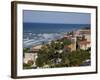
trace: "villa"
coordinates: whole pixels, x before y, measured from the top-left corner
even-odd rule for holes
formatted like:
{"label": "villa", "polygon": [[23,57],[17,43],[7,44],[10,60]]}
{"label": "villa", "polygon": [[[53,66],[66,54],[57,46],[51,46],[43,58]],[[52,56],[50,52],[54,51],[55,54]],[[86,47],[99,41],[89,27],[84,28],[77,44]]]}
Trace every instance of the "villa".
{"label": "villa", "polygon": [[89,49],[91,47],[90,42],[90,41],[83,40],[85,41],[81,41],[77,44],[79,45],[80,49],[85,50]]}

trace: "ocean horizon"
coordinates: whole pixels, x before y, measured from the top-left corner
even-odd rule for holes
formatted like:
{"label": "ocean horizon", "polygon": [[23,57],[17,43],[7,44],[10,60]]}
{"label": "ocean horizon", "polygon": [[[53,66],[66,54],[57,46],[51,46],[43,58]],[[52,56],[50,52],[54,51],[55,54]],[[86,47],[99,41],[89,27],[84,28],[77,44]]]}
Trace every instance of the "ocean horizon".
{"label": "ocean horizon", "polygon": [[58,31],[58,33],[62,32],[66,32],[79,29],[86,27],[90,27],[90,24],[65,24],[55,23],[57,24],[51,23],[23,23],[23,28],[24,32],[28,32],[37,33],[54,33],[52,32],[57,33]]}

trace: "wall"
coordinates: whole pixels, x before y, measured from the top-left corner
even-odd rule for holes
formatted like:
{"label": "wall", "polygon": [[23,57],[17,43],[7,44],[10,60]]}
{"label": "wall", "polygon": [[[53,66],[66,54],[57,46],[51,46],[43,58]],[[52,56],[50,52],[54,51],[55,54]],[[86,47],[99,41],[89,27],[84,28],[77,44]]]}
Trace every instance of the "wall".
{"label": "wall", "polygon": [[[0,0],[0,80],[14,80],[10,78],[11,58],[11,11],[10,13],[11,7],[10,9],[11,5],[11,0]],[[99,68],[99,72],[98,74],[84,75],[67,76],[57,77],[53,77],[47,78],[49,77],[41,78],[35,78],[34,80],[36,79],[37,80],[56,80],[54,79],[59,80],[100,80],[100,70]],[[98,13],[100,13],[100,0],[29,0],[31,1],[35,1],[40,2],[38,1],[45,2],[59,3],[76,4],[81,4],[85,5],[83,4],[90,5],[98,5],[99,11]],[[98,16],[99,20],[100,23],[100,16]],[[99,46],[97,47],[100,47],[100,42],[98,44]],[[30,79],[27,80],[33,80],[31,77]],[[99,53],[98,56],[99,58],[100,56],[100,55]],[[97,65],[100,67],[100,64]],[[98,39],[100,40],[100,36]],[[99,26],[98,29],[100,30]],[[100,58],[99,59],[98,61],[100,61]],[[100,32],[97,33],[100,34]],[[100,50],[98,51],[100,52]],[[24,80],[23,78],[22,80]]]}

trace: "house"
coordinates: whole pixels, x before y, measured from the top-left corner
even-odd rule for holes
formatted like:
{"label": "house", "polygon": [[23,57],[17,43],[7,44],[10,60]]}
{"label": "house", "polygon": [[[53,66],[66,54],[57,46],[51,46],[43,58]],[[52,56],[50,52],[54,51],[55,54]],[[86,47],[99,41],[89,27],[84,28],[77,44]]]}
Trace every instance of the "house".
{"label": "house", "polygon": [[90,42],[91,41],[89,41],[83,40],[85,41],[80,41],[78,44],[79,48],[83,50],[86,50],[91,47]]}
{"label": "house", "polygon": [[84,36],[87,41],[91,41],[91,35],[89,34],[88,34],[84,35]]}
{"label": "house", "polygon": [[33,61],[33,65],[31,65],[35,67],[37,65],[35,64],[37,57],[37,53],[25,53],[24,59],[24,63],[28,64],[30,62],[28,61]]}
{"label": "house", "polygon": [[42,45],[36,45],[38,46],[34,46],[31,48],[29,53],[24,53],[24,63],[28,64],[29,61],[33,61],[33,65],[31,66],[35,67],[36,65],[36,63],[35,63],[38,56],[36,55],[39,53],[37,53],[40,48],[41,50]]}

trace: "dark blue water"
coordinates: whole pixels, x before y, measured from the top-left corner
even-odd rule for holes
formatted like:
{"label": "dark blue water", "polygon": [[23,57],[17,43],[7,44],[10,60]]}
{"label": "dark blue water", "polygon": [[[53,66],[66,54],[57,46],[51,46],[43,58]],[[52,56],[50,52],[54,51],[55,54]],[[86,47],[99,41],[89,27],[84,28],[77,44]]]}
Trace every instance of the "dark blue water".
{"label": "dark blue water", "polygon": [[23,37],[23,44],[24,42],[23,46],[25,47],[29,47],[41,44],[44,42],[44,43],[48,43],[50,41],[62,38],[64,35],[64,33],[71,31],[73,31],[87,27],[91,27],[90,26],[89,24],[56,24],[42,23],[23,23],[23,32],[24,30]]}
{"label": "dark blue water", "polygon": [[23,27],[24,33],[30,32],[33,33],[58,33],[71,31],[84,28],[85,27],[90,27],[90,24],[57,24],[43,23],[23,23]]}

